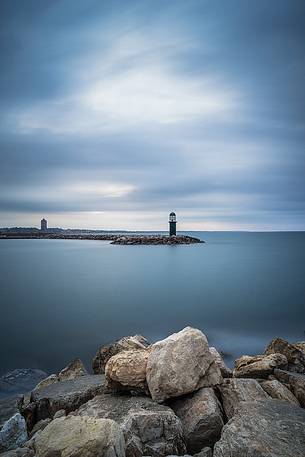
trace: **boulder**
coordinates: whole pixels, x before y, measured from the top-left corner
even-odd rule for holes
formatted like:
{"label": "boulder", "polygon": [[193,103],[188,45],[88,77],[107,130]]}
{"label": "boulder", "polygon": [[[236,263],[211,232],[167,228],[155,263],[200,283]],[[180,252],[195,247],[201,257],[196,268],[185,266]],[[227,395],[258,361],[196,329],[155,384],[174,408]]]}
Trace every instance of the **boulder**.
{"label": "boulder", "polygon": [[125,337],[111,344],[107,345],[101,346],[93,359],[92,364],[93,372],[96,374],[100,374],[105,372],[105,367],[109,359],[120,352],[124,351],[140,349],[144,349],[148,347],[149,343],[146,338],[140,335],[131,336]]}
{"label": "boulder", "polygon": [[127,390],[130,391],[147,391],[146,376],[146,369],[149,351],[145,349],[140,350],[135,350],[123,351],[112,357],[108,361],[105,370],[105,374],[107,382],[107,386],[110,390],[117,391]]}
{"label": "boulder", "polygon": [[252,457],[304,457],[305,453],[305,410],[286,402],[279,400],[270,399],[263,402],[246,402],[241,405],[238,412],[233,417],[224,427],[222,432],[221,439],[215,444],[213,457],[239,457],[243,456]]}
{"label": "boulder", "polygon": [[301,406],[299,402],[289,389],[283,384],[277,380],[267,380],[260,383],[261,386],[266,393],[273,398],[282,400],[287,401],[297,406]]}
{"label": "boulder", "polygon": [[2,426],[2,425],[15,414],[19,412],[19,405],[22,400],[22,395],[13,395],[15,396],[8,397],[1,399],[0,400],[0,430]]}
{"label": "boulder", "polygon": [[58,377],[59,381],[64,381],[74,379],[80,376],[88,375],[88,373],[84,366],[82,362],[79,358],[77,358],[71,362],[63,369],[59,372]]}
{"label": "boulder", "polygon": [[38,382],[47,377],[47,373],[41,370],[37,369],[16,369],[11,371],[0,377],[0,397],[1,399],[6,397],[24,393],[32,390],[36,386]]}
{"label": "boulder", "polygon": [[22,407],[22,413],[26,419],[28,429],[31,431],[34,425],[42,419],[52,418],[57,411],[64,409],[66,413],[73,411],[92,398],[96,395],[103,393],[105,389],[105,377],[101,375],[88,375],[81,376],[72,380],[64,381],[49,385],[49,386],[32,391],[28,402],[24,401]]}
{"label": "boulder", "polygon": [[35,457],[34,455],[34,451],[26,447],[22,448],[17,448],[13,450],[8,451],[0,454],[1,457]]}
{"label": "boulder", "polygon": [[35,424],[30,434],[30,438],[32,438],[39,430],[43,430],[51,421],[53,419],[49,418],[45,418],[47,419],[42,419]]}
{"label": "boulder", "polygon": [[206,336],[199,330],[189,327],[187,327],[181,331],[172,335],[165,339],[156,343],[151,346],[147,364],[147,369],[146,378],[149,390],[153,399],[160,402],[172,397],[177,397],[197,390],[203,387],[209,387],[221,383],[222,379],[219,367],[216,364],[215,359],[210,352]]}
{"label": "boulder", "polygon": [[121,428],[124,434],[126,445],[126,456],[130,457],[146,455],[150,455],[156,457],[161,457],[170,454],[183,454],[185,450],[182,427],[180,420],[169,407],[160,405],[147,397],[133,397],[129,395],[115,396],[107,394],[97,396],[82,406],[72,414],[97,418],[106,418],[114,420]]}
{"label": "boulder", "polygon": [[284,354],[277,353],[268,355],[246,356],[241,357],[235,361],[235,367],[233,373],[233,377],[246,378],[266,378],[273,373],[274,369],[279,368],[286,369],[288,364],[287,359]]}
{"label": "boulder", "polygon": [[59,382],[59,379],[57,374],[52,374],[42,380],[37,384],[33,390],[37,390],[48,386]]}
{"label": "boulder", "polygon": [[26,422],[19,412],[15,414],[9,420],[4,423],[0,431],[0,452],[8,451],[19,447],[26,442],[28,438],[26,426]]}
{"label": "boulder", "polygon": [[305,408],[305,375],[293,372],[286,371],[280,370],[275,370],[274,374],[280,382],[289,386],[289,388],[299,402],[302,407]]}
{"label": "boulder", "polygon": [[214,446],[215,442],[220,438],[221,431],[224,423],[220,404],[212,388],[203,388],[193,393],[178,399],[171,401],[170,405],[176,414],[181,419],[185,440],[186,438],[187,451],[193,454],[200,451],[206,446]]}
{"label": "boulder", "polygon": [[268,394],[264,391],[260,385],[257,380],[251,379],[239,379],[233,378],[231,379],[225,379],[222,384],[218,387],[221,395],[224,411],[228,419],[232,417],[244,402],[265,400],[269,398]]}
{"label": "boulder", "polygon": [[288,368],[287,366],[288,371],[300,373],[305,373],[305,351],[301,348],[303,347],[302,343],[292,344],[281,338],[274,338],[271,342],[267,347],[264,354],[270,355],[268,354],[280,353],[284,355],[287,359],[288,363]]}
{"label": "boulder", "polygon": [[123,434],[119,427],[114,421],[107,419],[95,419],[91,417],[70,416],[54,419],[37,437],[34,444],[37,457],[49,457],[53,456],[60,457],[90,457],[125,457],[125,446]]}
{"label": "boulder", "polygon": [[228,368],[223,359],[221,355],[217,350],[215,347],[209,347],[209,350],[215,360],[216,366],[217,364],[219,368],[222,376],[224,378],[228,378],[232,377],[232,370],[229,368]]}

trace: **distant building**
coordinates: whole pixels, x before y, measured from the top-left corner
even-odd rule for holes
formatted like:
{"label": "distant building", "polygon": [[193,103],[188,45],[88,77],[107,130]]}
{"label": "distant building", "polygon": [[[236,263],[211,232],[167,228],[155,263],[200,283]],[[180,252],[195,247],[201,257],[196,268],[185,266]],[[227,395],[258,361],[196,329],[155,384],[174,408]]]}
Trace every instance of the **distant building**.
{"label": "distant building", "polygon": [[46,231],[47,229],[47,220],[43,218],[41,221],[41,231]]}
{"label": "distant building", "polygon": [[172,236],[176,236],[176,222],[177,224],[176,218],[176,214],[173,212],[171,212],[169,216],[169,235]]}

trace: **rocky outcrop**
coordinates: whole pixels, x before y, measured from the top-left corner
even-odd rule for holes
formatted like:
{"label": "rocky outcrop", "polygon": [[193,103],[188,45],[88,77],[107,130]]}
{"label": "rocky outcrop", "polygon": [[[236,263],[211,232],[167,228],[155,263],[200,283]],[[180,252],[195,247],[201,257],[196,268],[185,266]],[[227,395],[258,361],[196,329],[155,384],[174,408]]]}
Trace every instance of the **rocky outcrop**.
{"label": "rocky outcrop", "polygon": [[227,367],[221,355],[217,350],[215,347],[209,347],[209,350],[215,360],[216,365],[219,367],[221,374],[223,378],[228,378],[232,377],[232,373],[233,374],[231,369]]}
{"label": "rocky outcrop", "polygon": [[133,391],[147,391],[146,376],[146,367],[149,354],[149,350],[143,349],[145,350],[134,350],[124,351],[110,358],[106,365],[105,372],[108,388],[114,391],[120,391],[124,390]]}
{"label": "rocky outcrop", "polygon": [[287,401],[297,406],[301,406],[298,400],[297,399],[287,387],[277,380],[267,380],[260,383],[260,384],[263,389],[269,396],[273,398],[282,400]]}
{"label": "rocky outcrop", "polygon": [[229,420],[236,412],[238,412],[241,406],[244,402],[255,401],[263,401],[269,398],[268,394],[265,392],[257,381],[253,379],[237,379],[234,378],[230,379],[225,379],[222,384],[218,388],[221,395],[224,412]]}
{"label": "rocky outcrop", "polygon": [[17,448],[26,442],[28,438],[26,426],[26,422],[19,412],[15,414],[9,420],[4,423],[0,431],[0,452],[8,451]]}
{"label": "rocky outcrop", "polygon": [[63,369],[57,374],[52,374],[42,380],[36,385],[35,390],[43,388],[55,383],[74,379],[80,376],[83,376],[88,374],[81,360],[78,358],[71,362]]}
{"label": "rocky outcrop", "polygon": [[47,373],[41,370],[37,369],[16,369],[11,371],[0,377],[0,398],[2,399],[6,397],[24,393],[32,390],[36,386],[38,382],[47,377]]}
{"label": "rocky outcrop", "polygon": [[239,457],[243,456],[252,457],[304,457],[305,453],[305,411],[300,408],[283,401],[270,399],[262,402],[248,402],[241,404],[239,410],[228,423],[224,426],[220,440],[216,444],[214,450],[213,457]]}
{"label": "rocky outcrop", "polygon": [[166,406],[160,405],[147,397],[133,397],[129,395],[116,396],[105,394],[96,397],[85,404],[72,414],[97,418],[106,418],[114,420],[121,428],[124,434],[126,445],[126,457],[149,455],[156,457],[160,457],[171,454],[184,454],[185,448],[181,422],[171,409]]}
{"label": "rocky outcrop", "polygon": [[282,383],[289,386],[289,388],[294,395],[297,399],[302,407],[305,408],[305,375],[297,373],[280,370],[275,370],[274,374],[277,379]]}
{"label": "rocky outcrop", "polygon": [[274,369],[279,368],[286,369],[288,365],[287,359],[284,354],[277,353],[268,355],[246,356],[241,357],[235,361],[235,367],[233,373],[234,377],[245,378],[266,378],[274,372]]}
{"label": "rocky outcrop", "polygon": [[172,397],[177,397],[197,390],[202,387],[212,386],[221,383],[222,379],[219,367],[216,365],[215,360],[210,352],[207,340],[204,334],[199,330],[189,327],[187,327],[181,331],[172,335],[165,339],[156,343],[151,346],[147,364],[147,370],[146,377],[149,390],[153,399],[160,402]]}
{"label": "rocky outcrop", "polygon": [[120,352],[125,351],[140,349],[145,349],[150,345],[146,338],[140,335],[135,335],[122,338],[114,343],[107,345],[101,346],[93,359],[92,364],[93,372],[96,374],[101,374],[105,372],[105,367],[109,359]]}
{"label": "rocky outcrop", "polygon": [[305,352],[303,349],[303,343],[292,344],[281,338],[274,338],[271,342],[267,347],[264,354],[270,355],[268,354],[280,353],[284,355],[287,359],[288,363],[288,368],[287,366],[288,371],[300,373],[305,373]]}
{"label": "rocky outcrop", "polygon": [[212,388],[203,388],[193,393],[175,400],[171,401],[170,405],[176,414],[181,420],[187,445],[187,450],[192,454],[200,451],[207,446],[214,446],[215,442],[220,438],[221,431],[224,424],[220,404]]}
{"label": "rocky outcrop", "polygon": [[124,235],[122,236],[118,236],[115,240],[111,242],[111,244],[120,245],[167,245],[188,244],[192,244],[203,243],[205,242],[197,238],[184,235],[171,236],[161,235]]}
{"label": "rocky outcrop", "polygon": [[60,457],[79,457],[83,456],[106,457],[125,457],[125,444],[123,434],[119,427],[114,421],[107,419],[95,419],[91,417],[70,416],[56,419],[51,422],[37,437],[34,444],[37,457],[49,457],[53,456]]}
{"label": "rocky outcrop", "polygon": [[52,418],[56,412],[63,409],[67,413],[75,410],[83,404],[95,396],[104,392],[105,388],[105,378],[101,375],[88,375],[86,376],[81,376],[72,380],[64,381],[53,384],[43,388],[32,391],[29,400],[25,399],[22,406],[22,413],[26,420],[28,428],[31,431],[35,424],[42,419]]}

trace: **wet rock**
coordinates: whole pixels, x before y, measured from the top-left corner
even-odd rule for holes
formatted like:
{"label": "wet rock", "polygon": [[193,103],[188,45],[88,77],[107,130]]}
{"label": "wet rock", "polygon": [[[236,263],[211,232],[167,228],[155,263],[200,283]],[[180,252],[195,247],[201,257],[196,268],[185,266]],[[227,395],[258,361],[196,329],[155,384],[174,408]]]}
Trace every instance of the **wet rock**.
{"label": "wet rock", "polygon": [[108,388],[114,391],[120,391],[124,390],[133,391],[147,391],[146,376],[146,369],[149,351],[145,349],[143,350],[130,350],[121,352],[110,358],[106,365],[105,374]]}
{"label": "wet rock", "polygon": [[229,420],[239,409],[244,402],[255,401],[261,401],[270,398],[257,381],[253,379],[242,379],[232,378],[230,379],[225,379],[222,384],[218,388],[221,395],[223,407],[226,415]]}
{"label": "wet rock", "polygon": [[301,408],[280,400],[269,399],[262,402],[246,402],[240,405],[239,411],[233,417],[224,427],[222,433],[221,438],[216,444],[214,450],[213,457],[239,457],[243,456],[252,457],[304,457],[305,453],[305,411]]}
{"label": "wet rock", "polygon": [[9,396],[13,396],[17,394],[22,394],[33,389],[41,380],[47,377],[47,373],[41,370],[37,369],[16,369],[11,371],[0,377],[0,398],[2,399]]}
{"label": "wet rock", "polygon": [[199,452],[206,446],[214,446],[215,442],[220,438],[221,431],[224,424],[220,404],[212,388],[203,388],[195,392],[170,402],[170,405],[176,414],[181,420],[185,439],[187,444],[187,450],[192,454]]}
{"label": "wet rock", "polygon": [[129,395],[115,396],[107,394],[97,396],[82,406],[72,414],[97,418],[105,418],[114,420],[121,428],[124,434],[126,445],[126,456],[130,457],[146,455],[150,455],[156,457],[162,457],[168,454],[183,454],[185,450],[182,427],[180,420],[169,407],[157,403],[147,397],[133,397]]}
{"label": "wet rock", "polygon": [[280,353],[284,355],[287,359],[288,363],[288,368],[287,366],[288,371],[300,373],[305,373],[305,353],[302,347],[302,343],[292,344],[281,338],[274,338],[271,342],[267,347],[264,354],[270,355],[268,354]]}
{"label": "wet rock", "polygon": [[267,380],[260,383],[260,384],[264,391],[273,398],[282,400],[287,401],[297,406],[301,406],[299,402],[289,389],[287,387],[277,380]]}
{"label": "wet rock", "polygon": [[102,346],[99,349],[92,362],[92,366],[94,374],[100,374],[105,372],[105,367],[109,359],[115,355],[123,351],[141,349],[145,349],[150,345],[146,338],[140,335],[131,336],[125,337],[111,344]]}
{"label": "wet rock", "polygon": [[60,457],[79,457],[83,456],[106,457],[125,457],[125,446],[123,434],[119,427],[115,422],[108,419],[95,419],[91,417],[69,416],[53,420],[35,439],[35,448],[37,457],[49,457],[53,456]]}
{"label": "wet rock", "polygon": [[29,402],[24,402],[22,406],[22,413],[26,419],[28,429],[31,430],[35,424],[42,419],[52,418],[57,411],[64,409],[66,413],[73,411],[92,398],[96,395],[103,393],[105,389],[105,377],[101,375],[85,375],[71,380],[59,382],[40,389],[32,391]]}
{"label": "wet rock", "polygon": [[161,402],[169,398],[183,395],[197,390],[202,387],[212,386],[221,383],[222,379],[219,367],[216,365],[215,360],[210,352],[207,340],[204,334],[199,330],[189,327],[187,327],[181,331],[172,335],[167,338],[152,345],[148,359],[146,379],[152,398],[157,401]]}
{"label": "wet rock", "polygon": [[291,391],[297,399],[302,407],[305,408],[305,375],[294,372],[285,371],[281,370],[275,370],[274,374],[279,381],[284,384],[288,385]]}
{"label": "wet rock", "polygon": [[235,361],[235,367],[233,372],[233,376],[241,378],[266,378],[273,373],[274,369],[279,368],[286,369],[288,364],[287,359],[284,354],[277,353],[268,355],[246,356],[241,357]]}
{"label": "wet rock", "polygon": [[215,347],[209,347],[210,352],[215,360],[215,362],[218,366],[220,370],[221,374],[223,378],[228,378],[232,377],[232,373],[233,374],[231,369],[227,367],[221,355],[217,350]]}
{"label": "wet rock", "polygon": [[3,424],[2,428],[0,431],[0,452],[11,450],[19,447],[25,442],[26,442],[28,438],[25,420],[20,413],[16,413],[16,414]]}
{"label": "wet rock", "polygon": [[88,373],[84,366],[82,362],[79,358],[77,358],[68,364],[68,366],[63,369],[59,372],[58,377],[59,381],[64,381],[74,379],[80,376],[87,375],[88,375]]}

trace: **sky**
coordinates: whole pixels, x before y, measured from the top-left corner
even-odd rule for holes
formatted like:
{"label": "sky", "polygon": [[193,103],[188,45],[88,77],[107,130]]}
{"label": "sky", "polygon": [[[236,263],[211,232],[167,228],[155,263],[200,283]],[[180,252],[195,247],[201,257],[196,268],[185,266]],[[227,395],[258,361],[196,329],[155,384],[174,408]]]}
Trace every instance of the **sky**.
{"label": "sky", "polygon": [[44,216],[51,227],[108,229],[167,230],[168,212],[176,211],[179,230],[305,230],[305,4],[304,0],[134,0],[0,0],[0,226],[38,226]]}

